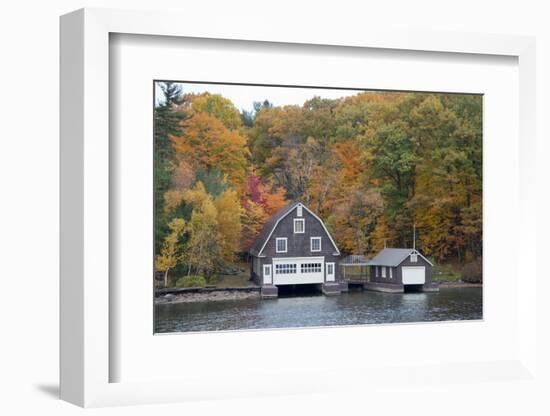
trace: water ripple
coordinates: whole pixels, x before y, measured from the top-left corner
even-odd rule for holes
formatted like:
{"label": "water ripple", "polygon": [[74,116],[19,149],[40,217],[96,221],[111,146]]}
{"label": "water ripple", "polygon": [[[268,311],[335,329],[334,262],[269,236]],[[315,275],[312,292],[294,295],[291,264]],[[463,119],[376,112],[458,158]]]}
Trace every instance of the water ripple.
{"label": "water ripple", "polygon": [[451,288],[442,290],[438,293],[417,293],[391,294],[359,291],[346,293],[336,297],[316,296],[289,297],[270,300],[260,300],[252,299],[174,304],[159,304],[155,306],[155,330],[162,333],[171,332],[206,331],[321,326],[375,324],[482,319],[482,288]]}

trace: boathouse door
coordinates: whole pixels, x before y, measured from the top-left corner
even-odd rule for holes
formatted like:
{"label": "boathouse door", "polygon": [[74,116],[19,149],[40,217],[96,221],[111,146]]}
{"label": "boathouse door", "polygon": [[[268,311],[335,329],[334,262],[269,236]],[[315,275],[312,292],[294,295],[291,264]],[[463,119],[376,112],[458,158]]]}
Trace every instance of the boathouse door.
{"label": "boathouse door", "polygon": [[302,284],[307,284],[324,283],[324,257],[301,257],[299,258],[273,258],[273,285]]}
{"label": "boathouse door", "polygon": [[331,282],[335,281],[335,263],[331,262],[327,262],[329,263],[326,263],[326,280],[327,282]]}
{"label": "boathouse door", "polygon": [[411,284],[425,284],[425,266],[415,266],[413,267],[402,267],[402,282],[404,285]]}
{"label": "boathouse door", "polygon": [[263,265],[263,284],[272,284],[272,266],[268,264],[267,265]]}

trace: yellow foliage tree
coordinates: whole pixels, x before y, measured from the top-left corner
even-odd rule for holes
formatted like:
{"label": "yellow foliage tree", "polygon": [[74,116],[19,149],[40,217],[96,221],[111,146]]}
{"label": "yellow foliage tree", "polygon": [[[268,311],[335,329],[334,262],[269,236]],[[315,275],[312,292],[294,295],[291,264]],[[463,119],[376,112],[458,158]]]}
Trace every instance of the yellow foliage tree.
{"label": "yellow foliage tree", "polygon": [[180,218],[174,218],[168,225],[170,231],[164,240],[160,254],[155,258],[155,267],[157,271],[164,272],[164,286],[166,287],[168,283],[168,271],[176,266],[180,258],[180,254],[178,248],[178,240],[184,231],[185,229],[185,221]]}
{"label": "yellow foliage tree", "polygon": [[382,214],[378,219],[371,236],[372,247],[370,252],[373,254],[377,252],[383,248],[387,244],[388,247],[394,247],[399,246],[399,235],[388,224],[384,216]]}
{"label": "yellow foliage tree", "polygon": [[229,189],[221,194],[215,201],[215,205],[217,210],[218,236],[219,251],[222,259],[226,261],[231,262],[235,260],[235,253],[239,251],[239,243],[242,226],[241,221],[242,210],[235,190]]}
{"label": "yellow foliage tree", "polygon": [[239,111],[235,107],[232,102],[228,99],[216,94],[203,93],[203,94],[188,97],[191,101],[191,107],[193,111],[197,113],[202,112],[207,113],[214,116],[224,124],[224,126],[231,130],[234,130],[242,127],[242,123]]}
{"label": "yellow foliage tree", "polygon": [[176,209],[179,204],[184,201],[184,192],[178,190],[170,189],[164,193],[164,203],[163,208],[165,215]]}
{"label": "yellow foliage tree", "polygon": [[184,257],[188,266],[188,276],[193,269],[196,274],[203,274],[206,276],[210,276],[214,270],[216,260],[219,255],[218,234],[217,210],[210,196],[206,193],[206,198],[193,209],[187,229],[189,234],[189,238]]}
{"label": "yellow foliage tree", "polygon": [[250,200],[246,200],[243,205],[244,207],[242,218],[241,246],[241,250],[247,253],[269,217],[266,213],[262,206]]}
{"label": "yellow foliage tree", "polygon": [[186,203],[193,205],[196,208],[200,208],[206,200],[210,198],[202,182],[198,181],[192,189],[188,190],[183,193],[183,197]]}

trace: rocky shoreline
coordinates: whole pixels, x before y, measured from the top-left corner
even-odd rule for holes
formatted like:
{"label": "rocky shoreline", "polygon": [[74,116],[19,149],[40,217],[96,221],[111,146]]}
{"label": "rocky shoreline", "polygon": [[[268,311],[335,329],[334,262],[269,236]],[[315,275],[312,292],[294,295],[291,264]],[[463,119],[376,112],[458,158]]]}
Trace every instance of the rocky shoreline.
{"label": "rocky shoreline", "polygon": [[[155,298],[155,304],[170,304],[215,301],[242,300],[247,299],[260,299],[260,287],[256,286],[238,288],[191,288],[169,289],[161,289],[157,290]],[[481,288],[482,284],[469,283],[463,282],[440,282],[438,285],[439,288]]]}
{"label": "rocky shoreline", "polygon": [[476,283],[458,282],[441,282],[437,284],[439,288],[482,288],[484,284],[480,283]]}
{"label": "rocky shoreline", "polygon": [[240,300],[247,299],[260,299],[260,287],[248,287],[246,288],[209,289],[192,288],[184,290],[166,290],[158,291],[155,298],[155,304],[190,303],[194,302],[215,301]]}

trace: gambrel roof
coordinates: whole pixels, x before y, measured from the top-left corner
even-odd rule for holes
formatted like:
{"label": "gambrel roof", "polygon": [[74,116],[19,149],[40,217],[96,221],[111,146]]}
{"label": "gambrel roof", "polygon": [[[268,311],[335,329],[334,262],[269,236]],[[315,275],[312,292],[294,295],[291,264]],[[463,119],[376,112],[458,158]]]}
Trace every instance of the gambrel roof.
{"label": "gambrel roof", "polygon": [[339,250],[326,227],[321,219],[304,205],[298,201],[285,206],[275,213],[266,223],[254,242],[250,250],[250,254],[260,257],[263,250],[273,232],[281,220],[284,218],[300,205],[321,223],[335,250],[335,254],[340,254]]}
{"label": "gambrel roof", "polygon": [[374,258],[369,261],[368,266],[386,266],[395,267],[402,263],[410,254],[416,254],[423,258],[427,262],[432,266],[434,265],[425,257],[415,249],[407,248],[385,248],[377,254]]}

